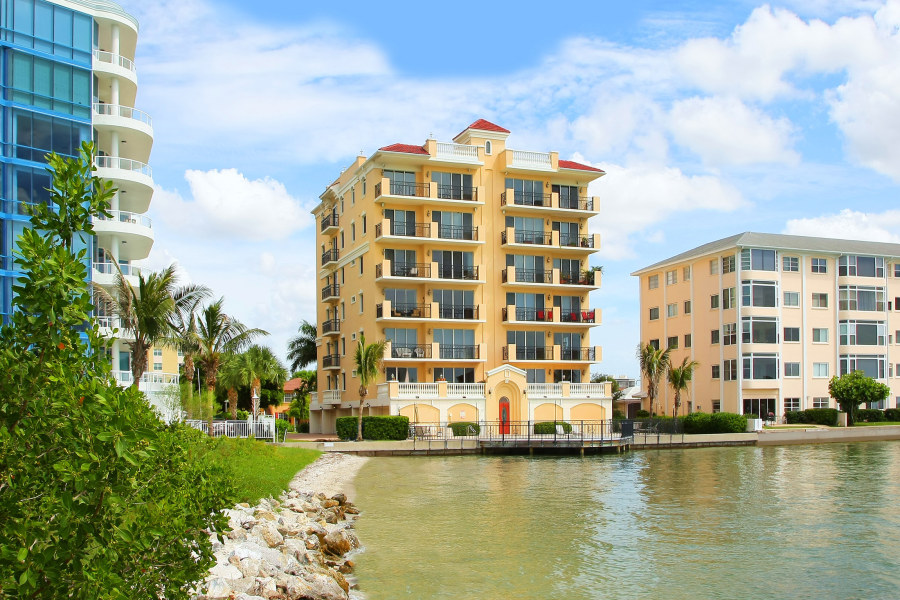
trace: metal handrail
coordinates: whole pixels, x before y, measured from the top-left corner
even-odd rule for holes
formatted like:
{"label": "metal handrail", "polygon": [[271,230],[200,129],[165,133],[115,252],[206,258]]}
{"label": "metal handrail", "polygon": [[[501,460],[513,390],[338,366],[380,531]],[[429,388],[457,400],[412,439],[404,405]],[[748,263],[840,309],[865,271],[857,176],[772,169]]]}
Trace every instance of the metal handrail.
{"label": "metal handrail", "polygon": [[123,56],[111,52],[94,49],[93,52],[93,56],[100,62],[116,65],[136,73],[136,67],[134,61]]}
{"label": "metal handrail", "polygon": [[322,323],[322,335],[326,335],[332,333],[336,333],[340,332],[340,319],[330,319],[332,320],[327,320]]}
{"label": "metal handrail", "polygon": [[114,116],[136,120],[152,127],[152,120],[148,113],[129,106],[109,104],[102,102],[97,102],[92,104],[94,112],[99,115]]}
{"label": "metal handrail", "polygon": [[432,358],[432,348],[430,344],[412,344],[414,345],[391,346],[391,358],[408,359],[414,360],[419,359]]}
{"label": "metal handrail", "polygon": [[336,297],[340,297],[340,288],[339,284],[334,283],[326,286],[322,288],[322,300],[325,300],[329,298]]}
{"label": "metal handrail", "polygon": [[97,156],[95,159],[97,168],[113,168],[140,173],[152,178],[152,170],[150,166],[146,164],[136,160],[113,156]]}
{"label": "metal handrail", "polygon": [[438,278],[445,279],[470,280],[478,280],[479,276],[479,266],[464,267],[455,265],[438,265]]}
{"label": "metal handrail", "polygon": [[438,199],[449,199],[462,200],[477,201],[477,188],[468,186],[448,185],[438,185],[437,188]]}
{"label": "metal handrail", "polygon": [[328,250],[322,254],[322,266],[331,262],[336,262],[339,258],[339,251],[336,249]]}
{"label": "metal handrail", "polygon": [[96,217],[98,221],[116,221],[124,223],[138,224],[148,228],[152,228],[152,220],[145,215],[126,211],[108,210],[110,217],[107,217],[101,214]]}
{"label": "metal handrail", "polygon": [[452,225],[445,225],[443,224],[438,227],[438,238],[445,239],[476,241],[478,240],[478,227],[471,227]]}
{"label": "metal handrail", "polygon": [[452,305],[450,306],[439,306],[438,311],[438,318],[445,319],[479,319],[479,305],[468,305],[458,306]]}
{"label": "metal handrail", "polygon": [[447,345],[439,344],[439,357],[442,359],[480,359],[480,345]]}

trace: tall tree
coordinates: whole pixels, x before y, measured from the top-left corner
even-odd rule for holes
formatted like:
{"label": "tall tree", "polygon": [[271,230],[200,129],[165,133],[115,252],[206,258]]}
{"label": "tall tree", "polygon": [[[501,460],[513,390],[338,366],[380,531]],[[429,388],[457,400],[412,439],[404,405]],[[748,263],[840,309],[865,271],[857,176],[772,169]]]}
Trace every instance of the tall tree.
{"label": "tall tree", "polygon": [[175,296],[176,309],[170,319],[170,337],[168,344],[182,353],[184,359],[183,366],[183,375],[187,383],[187,405],[193,411],[193,381],[195,372],[194,357],[199,349],[196,336],[197,328],[197,318],[201,303],[211,295],[210,290],[204,286],[195,286],[194,292],[189,299],[182,299],[185,292],[184,288],[177,290]]}
{"label": "tall tree", "polygon": [[251,387],[251,399],[255,392],[257,397],[261,397],[261,383],[263,379],[270,382],[275,382],[282,390],[288,375],[287,371],[280,362],[270,348],[263,346],[253,345],[244,352],[242,356],[241,366],[245,376],[245,380]]}
{"label": "tall tree", "polygon": [[832,377],[828,385],[830,394],[838,403],[842,411],[847,413],[848,426],[852,426],[855,422],[855,413],[860,404],[878,402],[890,396],[890,388],[886,385],[878,382],[874,379],[866,376],[862,370],[857,370],[839,377]]}
{"label": "tall tree", "polygon": [[218,384],[227,391],[229,410],[233,419],[237,419],[238,401],[238,388],[246,384],[246,371],[244,367],[244,354],[225,354],[222,359],[218,376]]}
{"label": "tall tree", "polygon": [[298,329],[298,334],[289,340],[288,347],[288,359],[290,362],[290,368],[292,372],[297,371],[308,365],[317,361],[317,351],[316,346],[317,330],[315,325],[303,320]]}
{"label": "tall tree", "polygon": [[659,382],[663,374],[667,371],[670,364],[670,349],[663,350],[655,348],[649,343],[644,346],[639,346],[637,352],[642,377],[646,380],[647,394],[649,400],[649,404],[648,408],[654,413],[658,413],[658,407],[655,402],[657,397]]}
{"label": "tall tree", "polygon": [[360,397],[359,405],[358,432],[357,441],[362,441],[362,410],[365,398],[368,393],[368,385],[374,382],[378,376],[379,366],[383,358],[386,342],[382,340],[370,344],[366,344],[364,335],[360,334],[354,355],[354,359],[360,383],[359,393]]}
{"label": "tall tree", "polygon": [[[197,324],[196,340],[198,348],[196,361],[203,367],[208,393],[207,403],[212,403],[223,354],[239,352],[259,336],[269,335],[265,330],[253,328],[248,328],[242,323],[226,314],[223,309],[224,297],[206,306],[200,313]],[[213,411],[210,405],[208,418],[209,436],[213,436]]]}
{"label": "tall tree", "polygon": [[689,384],[692,379],[694,370],[700,364],[696,361],[692,361],[686,356],[678,367],[669,366],[667,378],[669,383],[675,391],[675,403],[673,416],[677,417],[680,411],[681,401],[681,393],[688,388]]}

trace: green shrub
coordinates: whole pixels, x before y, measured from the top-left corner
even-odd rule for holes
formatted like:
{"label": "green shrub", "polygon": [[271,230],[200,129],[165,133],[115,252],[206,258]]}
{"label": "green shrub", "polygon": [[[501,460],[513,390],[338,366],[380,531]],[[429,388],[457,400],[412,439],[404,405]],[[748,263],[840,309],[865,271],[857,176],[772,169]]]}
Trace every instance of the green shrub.
{"label": "green shrub", "polygon": [[304,420],[298,419],[295,425],[295,429],[296,433],[309,433],[310,429],[309,420],[303,419]]}
{"label": "green shrub", "polygon": [[538,435],[545,434],[557,434],[557,426],[561,427],[564,434],[569,434],[572,430],[572,426],[568,422],[560,421],[553,422],[536,422],[533,427],[534,434]]}
{"label": "green shrub", "polygon": [[643,419],[651,417],[650,416],[650,412],[642,409],[637,411],[635,417],[639,419]]}
{"label": "green shrub", "polygon": [[[409,418],[404,416],[364,416],[362,420],[363,439],[380,441],[389,440],[404,440],[408,438],[409,432]],[[338,437],[343,440],[356,440],[358,428],[358,417],[339,417],[336,421],[336,428]]]}
{"label": "green shrub", "polygon": [[467,422],[457,422],[449,425],[455,437],[472,436],[476,436],[480,434],[481,429],[479,423]]}
{"label": "green shrub", "polygon": [[838,413],[837,409],[825,408],[807,409],[803,411],[789,411],[785,414],[787,423],[792,424],[819,424],[829,426],[837,426]]}
{"label": "green shrub", "polygon": [[742,433],[746,431],[747,421],[747,415],[741,415],[725,412],[710,414],[710,433]]}
{"label": "green shrub", "polygon": [[237,419],[240,420],[247,420],[249,417],[249,412],[245,410],[240,410],[240,408],[237,412]]}
{"label": "green shrub", "polygon": [[889,408],[884,411],[886,421],[896,422],[900,422],[900,408]]}
{"label": "green shrub", "polygon": [[276,419],[276,437],[275,441],[284,441],[286,433],[290,427],[290,423],[286,420],[282,419]]}
{"label": "green shrub", "polygon": [[613,410],[613,417],[611,417],[615,420],[619,420],[627,418],[626,417],[625,413],[620,410],[617,409]]}
{"label": "green shrub", "polygon": [[862,422],[882,422],[887,420],[886,416],[884,411],[877,409],[867,409],[857,408],[855,416],[855,421]]}
{"label": "green shrub", "polygon": [[712,433],[711,428],[712,421],[711,419],[712,415],[704,412],[694,412],[683,417],[682,420],[683,427],[686,434],[703,434]]}

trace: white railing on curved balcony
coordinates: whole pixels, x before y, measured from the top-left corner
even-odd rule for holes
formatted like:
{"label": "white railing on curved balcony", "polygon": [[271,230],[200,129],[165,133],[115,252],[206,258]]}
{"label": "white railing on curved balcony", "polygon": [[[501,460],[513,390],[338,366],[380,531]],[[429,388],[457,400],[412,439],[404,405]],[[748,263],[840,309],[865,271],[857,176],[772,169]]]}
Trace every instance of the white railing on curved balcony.
{"label": "white railing on curved balcony", "polygon": [[436,158],[452,159],[470,162],[478,160],[478,147],[469,145],[444,142],[436,142]]}
{"label": "white railing on curved balcony", "polygon": [[144,123],[152,127],[152,120],[150,116],[143,111],[131,107],[120,105],[114,105],[100,102],[93,104],[93,109],[96,114],[109,116],[113,116],[131,119]]}
{"label": "white railing on curved balcony", "polygon": [[448,397],[461,398],[484,397],[485,392],[483,383],[447,383],[447,393]]}
{"label": "white railing on curved balcony", "polygon": [[546,153],[529,151],[512,150],[513,155],[512,166],[526,168],[551,169],[551,161],[550,154]]}
{"label": "white railing on curved balcony", "polygon": [[[140,379],[140,384],[154,384],[158,385],[179,384],[180,375],[176,373],[150,372],[145,372]],[[124,385],[131,385],[133,378],[131,371],[125,371],[113,370],[112,374],[118,383]]]}
{"label": "white railing on curved balcony", "polygon": [[110,217],[98,216],[97,219],[101,221],[116,221],[126,223],[138,224],[148,228],[152,228],[152,220],[148,217],[141,214],[124,211],[110,210]]}
{"label": "white railing on curved balcony", "polygon": [[607,383],[570,383],[570,396],[575,397],[587,397],[585,396],[595,397],[604,395]]}
{"label": "white railing on curved balcony", "polygon": [[136,73],[136,68],[133,61],[123,56],[106,51],[103,51],[95,49],[93,52],[93,56],[100,62],[116,65]]}
{"label": "white railing on curved balcony", "polygon": [[116,329],[121,329],[121,321],[119,317],[111,316],[96,316],[95,318],[97,323],[101,328]]}
{"label": "white railing on curved balcony", "polygon": [[431,398],[438,398],[438,383],[404,383],[399,384],[398,398],[403,399],[411,399],[428,397]]}
{"label": "white railing on curved balcony", "polygon": [[127,265],[119,265],[118,271],[115,264],[110,262],[95,262],[91,265],[93,269],[102,274],[115,275],[121,270],[122,274],[126,276],[139,276],[141,273],[141,268],[137,266]]}
{"label": "white railing on curved balcony", "polygon": [[343,390],[323,390],[321,393],[321,397],[320,401],[323,403],[340,403],[342,399]]}
{"label": "white railing on curved balcony", "polygon": [[140,173],[152,178],[152,170],[150,166],[146,164],[136,160],[119,157],[109,156],[97,156],[95,159],[97,168],[115,168]]}
{"label": "white railing on curved balcony", "polygon": [[562,385],[558,383],[528,383],[526,389],[527,393],[529,397],[562,397]]}

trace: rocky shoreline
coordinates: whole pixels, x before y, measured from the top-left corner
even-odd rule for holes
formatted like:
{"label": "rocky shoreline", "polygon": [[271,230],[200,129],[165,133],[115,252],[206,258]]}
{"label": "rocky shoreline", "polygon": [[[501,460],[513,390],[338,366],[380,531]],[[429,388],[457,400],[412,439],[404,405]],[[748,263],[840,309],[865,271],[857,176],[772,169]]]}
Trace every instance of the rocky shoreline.
{"label": "rocky shoreline", "polygon": [[366,459],[349,455],[325,454],[297,475],[278,500],[264,499],[254,506],[243,503],[225,511],[229,518],[229,530],[222,535],[210,534],[217,562],[197,593],[191,597],[195,600],[231,599],[240,600],[299,599],[320,600],[349,600],[363,597],[354,590],[352,553],[361,547],[353,525],[360,511],[346,498],[345,491]]}

